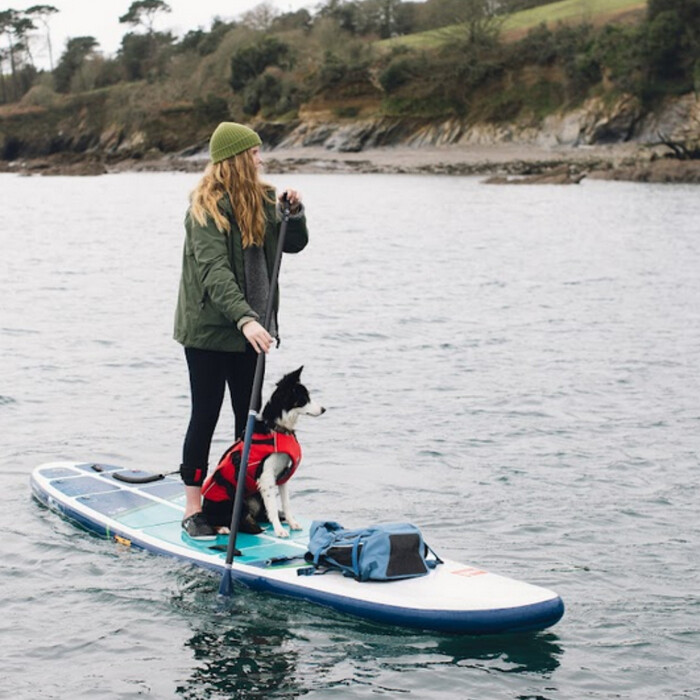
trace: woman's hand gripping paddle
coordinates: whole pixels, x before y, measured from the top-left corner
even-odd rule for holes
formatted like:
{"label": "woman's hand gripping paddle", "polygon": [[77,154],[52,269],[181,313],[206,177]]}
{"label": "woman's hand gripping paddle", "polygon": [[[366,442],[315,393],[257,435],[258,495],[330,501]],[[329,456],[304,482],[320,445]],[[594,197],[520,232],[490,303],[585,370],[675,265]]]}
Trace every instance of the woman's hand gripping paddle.
{"label": "woman's hand gripping paddle", "polygon": [[[236,480],[239,485],[235,494],[225,566],[219,589],[219,595],[230,597],[233,592],[233,582],[232,571],[238,527],[243,501],[245,479],[240,477],[246,473],[256,417],[260,409],[259,400],[261,392],[265,362],[265,353],[260,352],[257,357],[254,378],[241,458]],[[290,214],[290,203],[285,193],[282,200],[282,218],[273,268],[271,278],[264,320],[264,328],[269,331],[271,323],[285,237]]]}

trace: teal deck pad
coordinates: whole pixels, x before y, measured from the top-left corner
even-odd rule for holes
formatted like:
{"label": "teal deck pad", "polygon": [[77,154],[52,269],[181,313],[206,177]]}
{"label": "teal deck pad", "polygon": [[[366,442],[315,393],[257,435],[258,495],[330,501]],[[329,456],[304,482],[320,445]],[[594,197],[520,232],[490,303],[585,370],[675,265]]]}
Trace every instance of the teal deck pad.
{"label": "teal deck pad", "polygon": [[[236,556],[235,560],[245,563],[253,563],[257,566],[265,566],[266,561],[279,557],[285,557],[303,554],[305,550],[297,545],[268,536],[253,535],[245,533],[239,533],[236,540],[236,546],[241,552],[241,556]],[[219,535],[216,541],[200,541],[194,540],[184,535],[180,527],[173,527],[171,522],[166,521],[152,526],[141,526],[143,533],[170,544],[185,545],[188,549],[216,555],[225,558],[228,541],[228,535]],[[150,518],[152,509],[147,509],[127,518],[120,518],[120,522],[131,524],[135,521],[137,514],[145,518]]]}
{"label": "teal deck pad", "polygon": [[140,488],[144,493],[151,494],[160,498],[168,500],[174,500],[179,497],[184,497],[184,486],[181,481],[167,480],[162,480],[164,481],[155,482],[151,484],[145,484]]}
{"label": "teal deck pad", "polygon": [[115,489],[115,490],[103,493],[91,494],[87,492],[78,501],[85,504],[98,513],[112,517],[126,512],[155,506],[152,500],[131,491],[121,490]]}
{"label": "teal deck pad", "polygon": [[143,534],[148,535],[162,541],[165,545],[184,545],[193,552],[215,553],[217,550],[210,550],[210,547],[223,543],[225,546],[227,542],[227,536],[219,536],[216,541],[194,540],[185,535],[180,525],[182,514],[180,513],[176,527],[173,527],[173,522],[165,522],[150,526],[142,527]]}
{"label": "teal deck pad", "polygon": [[48,479],[54,479],[70,477],[75,477],[79,476],[79,473],[72,469],[58,467],[56,468],[48,468],[41,471],[42,476]]}
{"label": "teal deck pad", "polygon": [[150,507],[140,508],[136,510],[128,512],[118,517],[119,522],[125,526],[137,529],[146,529],[157,525],[177,523],[179,525],[182,519],[183,511],[175,506],[150,502]]}
{"label": "teal deck pad", "polygon": [[108,492],[117,492],[117,487],[101,479],[88,476],[74,476],[74,472],[71,478],[62,478],[51,481],[52,486],[62,493],[69,496],[79,496],[89,494]]}
{"label": "teal deck pad", "polygon": [[241,551],[242,556],[236,558],[242,561],[257,565],[262,565],[269,560],[280,557],[288,557],[305,553],[299,546],[277,539],[242,534],[237,537],[236,544],[237,548]]}

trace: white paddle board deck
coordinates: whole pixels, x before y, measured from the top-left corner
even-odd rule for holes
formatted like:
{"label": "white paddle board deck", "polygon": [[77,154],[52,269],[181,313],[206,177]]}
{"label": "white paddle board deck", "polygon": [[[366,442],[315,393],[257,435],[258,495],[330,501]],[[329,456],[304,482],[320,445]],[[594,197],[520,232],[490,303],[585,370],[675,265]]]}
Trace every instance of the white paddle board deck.
{"label": "white paddle board deck", "polygon": [[[460,634],[492,634],[544,629],[556,623],[563,616],[564,606],[560,597],[550,590],[488,572],[476,567],[448,560],[422,577],[390,582],[359,582],[334,571],[321,575],[299,575],[297,570],[309,568],[303,557],[308,547],[308,523],[303,531],[292,532],[289,539],[279,538],[269,529],[259,535],[239,534],[236,545],[242,554],[234,559],[232,574],[234,581],[249,588],[305,600],[377,622]],[[223,574],[225,567],[227,536],[220,536],[214,541],[194,541],[182,532],[181,523],[184,507],[184,489],[179,478],[171,477],[145,484],[131,484],[114,479],[115,473],[143,478],[151,473],[108,465],[85,463],[54,462],[39,466],[32,472],[31,483],[34,496],[42,503],[88,529],[122,544],[174,557]]]}

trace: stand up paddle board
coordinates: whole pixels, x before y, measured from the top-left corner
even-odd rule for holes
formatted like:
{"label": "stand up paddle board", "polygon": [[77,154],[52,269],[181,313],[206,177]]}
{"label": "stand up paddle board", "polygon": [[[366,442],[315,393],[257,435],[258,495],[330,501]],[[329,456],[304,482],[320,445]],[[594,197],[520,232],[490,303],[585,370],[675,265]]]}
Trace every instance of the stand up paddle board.
{"label": "stand up paddle board", "polygon": [[[491,573],[476,567],[445,559],[425,576],[390,582],[360,582],[334,571],[319,575],[297,575],[300,569],[309,570],[304,558],[309,538],[307,522],[303,531],[292,531],[289,539],[277,538],[269,528],[259,535],[239,534],[235,543],[242,555],[235,558],[231,574],[235,582],[252,589],[304,600],[376,622],[459,634],[492,634],[544,629],[556,623],[564,613],[563,601],[554,591]],[[87,529],[124,545],[174,557],[223,574],[225,567],[227,535],[208,541],[196,541],[184,534],[181,527],[184,505],[184,490],[179,477],[166,477],[156,482],[137,484],[124,482],[114,478],[115,474],[138,478],[147,477],[150,473],[105,464],[54,462],[36,467],[31,476],[32,491],[37,500]]]}

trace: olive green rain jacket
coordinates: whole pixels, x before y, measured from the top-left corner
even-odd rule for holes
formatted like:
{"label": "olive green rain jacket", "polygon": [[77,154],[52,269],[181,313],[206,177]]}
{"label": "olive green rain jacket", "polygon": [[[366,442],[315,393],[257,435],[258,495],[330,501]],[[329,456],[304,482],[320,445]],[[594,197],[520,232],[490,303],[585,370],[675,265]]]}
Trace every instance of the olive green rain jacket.
{"label": "olive green rain jacket", "polygon": [[[210,217],[202,227],[187,213],[185,220],[186,232],[181,277],[175,317],[174,338],[185,347],[222,351],[240,352],[245,350],[246,340],[235,324],[243,317],[259,317],[248,304],[244,296],[245,282],[241,232],[235,221],[229,197],[224,196],[218,206],[231,222],[231,234],[221,233]],[[265,205],[267,221],[264,242],[264,248],[268,274],[271,279],[280,227],[274,202]],[[307,244],[309,238],[304,214],[290,218],[285,238],[284,253],[300,252]],[[279,302],[277,293],[274,308],[276,314]]]}

